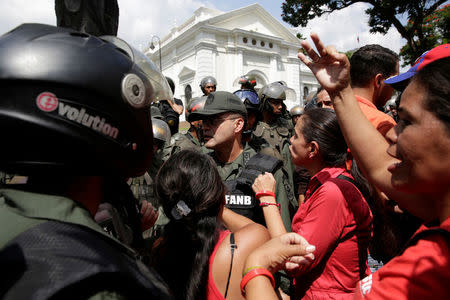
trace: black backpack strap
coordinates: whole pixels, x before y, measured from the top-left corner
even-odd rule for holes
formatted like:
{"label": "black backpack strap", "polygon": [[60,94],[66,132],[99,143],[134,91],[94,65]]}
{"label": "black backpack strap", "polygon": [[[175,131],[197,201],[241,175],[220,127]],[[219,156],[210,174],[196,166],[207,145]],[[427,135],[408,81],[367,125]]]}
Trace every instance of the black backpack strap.
{"label": "black backpack strap", "polygon": [[0,298],[5,299],[81,299],[90,297],[101,291],[111,291],[130,297],[146,295],[158,299],[171,299],[169,291],[159,276],[129,254],[121,245],[107,237],[89,228],[83,226],[55,221],[47,221],[24,232],[8,243],[0,252],[0,268],[9,272],[2,272]]}
{"label": "black backpack strap", "polygon": [[441,228],[431,228],[420,232],[415,235],[407,242],[405,246],[402,250],[398,255],[400,255],[409,247],[414,245],[420,240],[432,235],[440,235],[444,237],[448,245],[450,245],[450,232],[445,229]]}
{"label": "black backpack strap", "polygon": [[224,295],[224,299],[225,297],[226,299],[229,286],[232,270],[233,261],[234,257],[234,251],[237,247],[234,237],[234,233],[231,233],[230,236],[230,243],[231,255],[230,268],[227,281],[226,289]]}

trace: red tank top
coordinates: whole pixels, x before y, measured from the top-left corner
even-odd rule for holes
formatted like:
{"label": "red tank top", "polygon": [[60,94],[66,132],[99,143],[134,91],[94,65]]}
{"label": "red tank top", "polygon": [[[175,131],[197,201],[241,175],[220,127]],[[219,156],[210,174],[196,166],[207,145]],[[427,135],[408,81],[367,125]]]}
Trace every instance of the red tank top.
{"label": "red tank top", "polygon": [[224,296],[221,293],[218,289],[214,281],[213,276],[212,269],[215,256],[217,251],[219,247],[223,241],[231,232],[227,230],[220,232],[219,239],[215,246],[213,252],[210,257],[209,262],[209,273],[208,277],[207,294],[207,300],[225,300]]}

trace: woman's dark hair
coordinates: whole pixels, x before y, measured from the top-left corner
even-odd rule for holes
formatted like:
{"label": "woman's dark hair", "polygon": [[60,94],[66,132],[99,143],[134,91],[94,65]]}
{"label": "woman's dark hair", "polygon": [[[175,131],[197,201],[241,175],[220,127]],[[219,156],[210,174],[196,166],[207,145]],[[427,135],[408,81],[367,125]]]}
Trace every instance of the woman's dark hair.
{"label": "woman's dark hair", "polygon": [[419,71],[413,78],[412,82],[417,82],[423,87],[427,94],[425,101],[426,108],[445,124],[450,132],[450,57],[446,57],[429,64]]}
{"label": "woman's dark hair", "polygon": [[303,125],[301,130],[306,142],[316,141],[319,146],[319,152],[326,166],[344,166],[347,156],[347,148],[348,148],[336,118],[334,111],[330,109],[318,108],[314,108],[304,112],[301,118],[303,121]]}
{"label": "woman's dark hair", "polygon": [[[170,287],[176,299],[206,299],[208,275],[208,262],[218,239],[221,222],[218,216],[224,204],[225,187],[219,175],[215,164],[211,157],[191,150],[183,150],[171,156],[158,172],[155,183],[156,189],[156,195],[170,221],[164,228],[164,233],[159,245],[155,246],[152,256],[153,264]],[[179,201],[183,201],[191,211],[179,219],[175,218],[173,211]]]}

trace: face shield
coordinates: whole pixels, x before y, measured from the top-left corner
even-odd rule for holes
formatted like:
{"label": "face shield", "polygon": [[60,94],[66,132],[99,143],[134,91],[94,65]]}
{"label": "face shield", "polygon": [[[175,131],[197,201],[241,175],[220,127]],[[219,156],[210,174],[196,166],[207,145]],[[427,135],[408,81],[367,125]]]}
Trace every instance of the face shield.
{"label": "face shield", "polygon": [[170,87],[165,77],[161,72],[146,55],[129,45],[121,39],[114,36],[102,36],[100,38],[113,44],[119,49],[131,58],[134,63],[145,75],[149,82],[151,86],[151,91],[147,98],[149,101],[148,105],[152,102],[167,100],[173,102],[173,95]]}
{"label": "face shield", "polygon": [[246,100],[250,101],[251,104],[258,105],[259,103],[259,99],[258,95],[255,91],[251,90],[247,90],[243,89],[245,90],[238,90],[233,93],[240,98],[243,102]]}

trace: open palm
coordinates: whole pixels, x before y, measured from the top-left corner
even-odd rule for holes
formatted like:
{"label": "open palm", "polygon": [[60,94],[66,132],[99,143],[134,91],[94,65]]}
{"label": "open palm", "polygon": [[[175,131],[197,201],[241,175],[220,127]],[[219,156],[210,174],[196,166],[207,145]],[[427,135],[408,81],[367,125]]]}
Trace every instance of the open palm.
{"label": "open palm", "polygon": [[350,81],[350,65],[348,59],[345,54],[338,53],[333,46],[324,47],[318,36],[312,33],[311,37],[318,51],[318,54],[305,40],[301,44],[308,54],[309,58],[302,53],[298,54],[299,59],[309,67],[321,85],[331,94],[337,93],[349,85]]}

